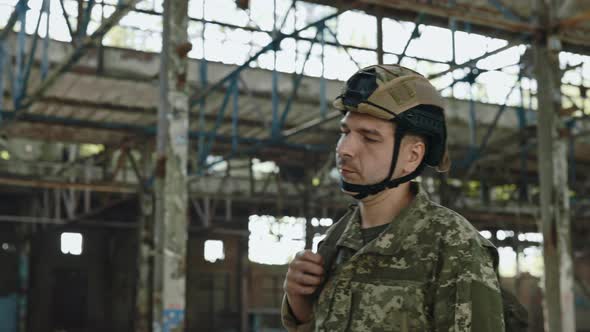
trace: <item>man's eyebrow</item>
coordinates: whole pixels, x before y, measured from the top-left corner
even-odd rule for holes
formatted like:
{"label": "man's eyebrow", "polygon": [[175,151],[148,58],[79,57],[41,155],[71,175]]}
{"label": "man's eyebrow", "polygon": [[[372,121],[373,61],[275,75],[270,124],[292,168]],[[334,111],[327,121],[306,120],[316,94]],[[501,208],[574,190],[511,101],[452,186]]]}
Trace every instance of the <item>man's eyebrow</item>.
{"label": "man's eyebrow", "polygon": [[[379,131],[375,129],[365,128],[354,129],[364,135],[370,135],[374,136],[383,137],[383,136]],[[340,122],[340,127],[341,129],[350,130],[349,126],[345,123],[347,122]]]}
{"label": "man's eyebrow", "polygon": [[371,135],[376,136],[383,137],[381,133],[377,130],[376,129],[360,128],[358,131],[366,135]]}

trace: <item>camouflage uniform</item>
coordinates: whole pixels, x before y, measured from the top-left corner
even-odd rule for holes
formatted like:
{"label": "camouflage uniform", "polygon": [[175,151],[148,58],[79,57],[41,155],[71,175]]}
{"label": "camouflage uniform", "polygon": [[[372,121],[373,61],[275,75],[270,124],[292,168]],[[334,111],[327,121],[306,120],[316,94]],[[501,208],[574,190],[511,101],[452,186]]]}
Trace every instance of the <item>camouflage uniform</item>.
{"label": "camouflage uniform", "polygon": [[[496,332],[504,331],[501,296],[497,274],[497,252],[491,243],[482,237],[467,220],[455,212],[430,201],[426,193],[421,189],[414,199],[376,239],[364,245],[361,235],[359,208],[353,207],[339,222],[347,223],[343,234],[337,242],[338,253],[327,280],[313,307],[314,317],[309,323],[299,324],[292,314],[285,296],[282,308],[283,325],[290,331],[458,331]],[[327,239],[333,232],[333,226],[327,233]]]}

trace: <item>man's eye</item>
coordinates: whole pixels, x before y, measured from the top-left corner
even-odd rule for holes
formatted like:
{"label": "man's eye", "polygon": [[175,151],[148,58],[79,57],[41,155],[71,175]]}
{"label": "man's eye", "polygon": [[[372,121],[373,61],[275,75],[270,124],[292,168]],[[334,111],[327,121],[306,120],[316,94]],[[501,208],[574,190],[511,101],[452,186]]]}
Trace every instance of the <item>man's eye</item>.
{"label": "man's eye", "polygon": [[378,142],[377,140],[369,138],[370,137],[363,136],[365,137],[363,137],[366,142],[370,143],[374,143]]}

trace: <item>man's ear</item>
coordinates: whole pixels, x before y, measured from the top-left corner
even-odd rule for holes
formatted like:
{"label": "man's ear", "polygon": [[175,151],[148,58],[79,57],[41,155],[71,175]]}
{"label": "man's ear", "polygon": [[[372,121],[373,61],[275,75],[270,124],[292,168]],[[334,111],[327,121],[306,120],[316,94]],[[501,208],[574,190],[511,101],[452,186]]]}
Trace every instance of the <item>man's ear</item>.
{"label": "man's ear", "polygon": [[404,173],[409,174],[415,171],[418,167],[422,161],[425,155],[426,149],[425,141],[421,138],[416,136],[406,136],[407,140],[405,145],[405,158]]}

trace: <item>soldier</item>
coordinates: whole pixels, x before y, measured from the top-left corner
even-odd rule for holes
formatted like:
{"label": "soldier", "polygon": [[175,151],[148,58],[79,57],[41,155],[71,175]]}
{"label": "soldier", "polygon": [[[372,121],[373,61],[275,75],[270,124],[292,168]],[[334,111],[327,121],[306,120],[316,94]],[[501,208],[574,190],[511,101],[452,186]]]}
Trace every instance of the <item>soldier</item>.
{"label": "soldier", "polygon": [[445,173],[451,166],[447,150],[443,99],[426,78],[414,71],[397,65],[375,65],[360,70],[349,79],[333,105],[345,114],[340,124],[341,135],[336,148],[336,161],[341,177],[341,190],[358,200],[342,218],[329,229],[316,254],[308,250],[298,253],[289,266],[284,285],[285,295],[282,307],[283,324],[290,331],[464,331],[493,332],[504,331],[503,306],[497,271],[498,258],[496,249],[462,216],[429,200],[427,193],[413,181],[427,165]]}

